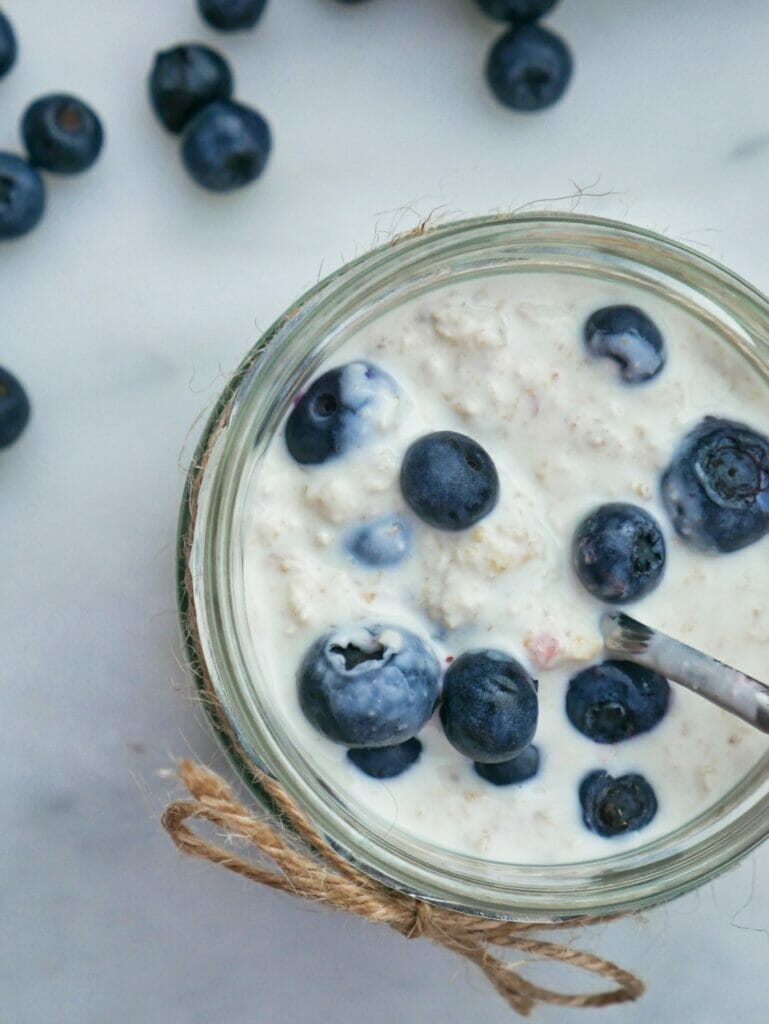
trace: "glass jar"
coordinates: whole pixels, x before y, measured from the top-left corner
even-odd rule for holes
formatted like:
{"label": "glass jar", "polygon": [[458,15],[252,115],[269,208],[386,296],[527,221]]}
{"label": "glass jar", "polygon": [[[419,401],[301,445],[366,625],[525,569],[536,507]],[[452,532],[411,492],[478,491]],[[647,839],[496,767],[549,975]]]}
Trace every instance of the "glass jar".
{"label": "glass jar", "polygon": [[476,914],[537,921],[632,911],[684,893],[736,863],[769,834],[769,755],[761,760],[721,801],[671,834],[630,851],[583,863],[544,865],[496,863],[438,848],[390,825],[385,830],[327,785],[270,712],[245,614],[242,553],[237,530],[251,472],[285,416],[292,396],[330,353],[378,315],[432,288],[489,273],[562,272],[618,281],[659,294],[718,331],[764,376],[769,376],[769,302],[746,283],[711,260],[670,240],[625,224],[574,215],[538,214],[467,220],[404,236],[349,263],[310,290],[264,335],[229,382],[209,422],[192,465],[182,511],[179,552],[180,612],[191,658],[204,699],[222,741],[241,774],[259,796],[248,769],[254,763],[275,776],[315,825],[356,865],[401,891]]}

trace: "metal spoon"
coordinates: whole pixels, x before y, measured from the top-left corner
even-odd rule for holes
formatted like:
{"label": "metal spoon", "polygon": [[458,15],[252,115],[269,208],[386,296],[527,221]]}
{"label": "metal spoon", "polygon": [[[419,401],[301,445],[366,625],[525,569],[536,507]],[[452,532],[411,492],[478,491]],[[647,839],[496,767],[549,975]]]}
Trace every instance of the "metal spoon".
{"label": "metal spoon", "polygon": [[603,613],[601,620],[601,629],[607,651],[619,655],[655,671],[696,693],[765,733],[769,733],[769,686],[687,645],[649,627],[622,613]]}

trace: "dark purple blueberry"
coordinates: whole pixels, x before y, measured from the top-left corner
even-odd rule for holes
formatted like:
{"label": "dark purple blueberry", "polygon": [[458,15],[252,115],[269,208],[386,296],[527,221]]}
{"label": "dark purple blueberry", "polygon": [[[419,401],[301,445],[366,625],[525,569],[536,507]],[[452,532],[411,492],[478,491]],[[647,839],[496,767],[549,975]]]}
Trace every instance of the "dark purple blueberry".
{"label": "dark purple blueberry", "polygon": [[212,27],[220,31],[234,31],[251,29],[256,25],[266,5],[266,0],[197,0],[200,16]]}
{"label": "dark purple blueberry", "polygon": [[2,11],[0,11],[0,78],[9,72],[15,63],[17,57],[18,49],[15,34],[10,21]]}
{"label": "dark purple blueberry", "polygon": [[652,320],[641,310],[633,306],[615,305],[596,310],[588,319],[584,328],[584,339],[587,349],[593,356],[610,358],[619,365],[621,379],[631,384],[643,383],[655,377],[664,368],[666,356],[663,336]]}
{"label": "dark purple blueberry", "polygon": [[538,711],[537,683],[515,659],[497,650],[475,650],[464,653],[451,664],[445,674],[440,714],[445,734],[452,745],[468,758],[484,764],[509,761],[521,752],[530,744],[536,730]]}
{"label": "dark purple blueberry", "polygon": [[397,402],[399,393],[397,385],[391,377],[372,363],[359,360],[327,371],[314,381],[297,401],[286,422],[285,437],[289,454],[302,465],[319,464],[367,443],[376,429],[377,414],[385,403]]}
{"label": "dark purple blueberry", "polygon": [[665,542],[659,524],[649,513],[634,505],[623,503],[610,503],[598,507],[579,524],[573,538],[572,553],[573,566],[582,585],[599,600],[609,603],[619,604],[640,599],[654,590],[661,580],[666,560]]}
{"label": "dark purple blueberry", "polygon": [[572,75],[573,63],[570,51],[560,37],[536,24],[523,24],[513,28],[498,39],[489,53],[486,70],[487,79],[493,93],[502,104],[518,111],[529,112],[543,109],[556,103],[566,90]]}
{"label": "dark purple blueberry", "polygon": [[206,46],[195,44],[185,44],[157,53],[149,80],[150,99],[156,114],[165,127],[175,133],[180,133],[192,116],[215,100],[229,100],[233,91],[233,76],[228,62],[216,51]]}
{"label": "dark purple blueberry", "polygon": [[4,448],[16,441],[26,427],[30,414],[30,403],[24,387],[18,379],[8,371],[0,367],[0,448]]}
{"label": "dark purple blueberry", "polygon": [[39,223],[45,208],[45,188],[40,174],[25,160],[14,154],[0,151],[0,240],[17,238],[31,231]]}
{"label": "dark purple blueberry", "polygon": [[493,460],[483,448],[470,437],[450,431],[442,431],[423,436],[411,444],[404,457],[401,469],[400,484],[403,496],[413,511],[425,522],[434,528],[454,531],[468,528],[489,514],[497,503],[499,491],[498,475]]}
{"label": "dark purple blueberry", "polygon": [[315,728],[332,741],[351,747],[389,747],[415,736],[432,714],[439,692],[440,666],[434,654],[419,637],[399,627],[375,625],[355,625],[333,630],[320,638],[309,648],[300,666],[297,677],[300,705],[305,715]]}
{"label": "dark purple blueberry", "polygon": [[76,97],[66,94],[51,94],[39,98],[28,107],[23,116],[21,128],[23,139],[32,163],[50,172],[62,174],[75,174],[87,170],[97,159],[103,146],[104,134],[100,120],[92,108]]}
{"label": "dark purple blueberry", "polygon": [[369,776],[376,779],[391,779],[402,774],[419,760],[422,752],[422,743],[415,737],[393,746],[369,748],[354,748],[347,751],[347,757],[356,767]]}
{"label": "dark purple blueberry", "polygon": [[540,754],[537,746],[530,744],[526,749],[510,760],[494,763],[486,763],[474,762],[474,771],[486,781],[496,786],[505,786],[523,783],[534,777],[538,773],[540,765]]}
{"label": "dark purple blueberry", "polygon": [[669,707],[670,687],[668,681],[660,674],[631,662],[619,660],[607,660],[581,671],[569,681],[565,703],[567,716],[574,727],[584,735],[598,743],[617,743],[649,731],[661,721]]}
{"label": "dark purple blueberry", "polygon": [[547,15],[556,5],[559,0],[477,0],[478,5],[484,13],[499,20],[518,23],[534,21]]}
{"label": "dark purple blueberry", "polygon": [[181,154],[184,165],[194,180],[202,187],[215,192],[227,192],[244,187],[259,177],[265,168],[271,149],[271,136],[268,124],[257,111],[238,103],[221,100],[208,104],[188,121],[182,135]]}
{"label": "dark purple blueberry", "polygon": [[602,770],[595,770],[585,777],[579,787],[579,797],[583,813],[583,820],[587,828],[602,837],[609,838],[640,829],[649,824],[655,816],[658,806],[654,791],[643,775],[629,774],[615,778]]}
{"label": "dark purple blueberry", "polygon": [[724,553],[735,551],[760,540],[769,531],[769,439],[741,423],[708,416],[686,435],[664,473],[661,484],[662,500],[676,530],[687,543],[702,550]]}

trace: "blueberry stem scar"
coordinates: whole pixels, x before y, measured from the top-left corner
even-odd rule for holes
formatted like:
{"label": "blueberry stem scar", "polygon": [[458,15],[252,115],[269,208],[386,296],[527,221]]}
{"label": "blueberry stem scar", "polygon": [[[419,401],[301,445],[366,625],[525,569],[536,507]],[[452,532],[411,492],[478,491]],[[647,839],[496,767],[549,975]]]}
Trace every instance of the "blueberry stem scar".
{"label": "blueberry stem scar", "polygon": [[606,650],[658,672],[741,719],[762,732],[769,734],[769,686],[737,670],[694,648],[653,629],[622,613],[603,613],[601,620],[601,628]]}

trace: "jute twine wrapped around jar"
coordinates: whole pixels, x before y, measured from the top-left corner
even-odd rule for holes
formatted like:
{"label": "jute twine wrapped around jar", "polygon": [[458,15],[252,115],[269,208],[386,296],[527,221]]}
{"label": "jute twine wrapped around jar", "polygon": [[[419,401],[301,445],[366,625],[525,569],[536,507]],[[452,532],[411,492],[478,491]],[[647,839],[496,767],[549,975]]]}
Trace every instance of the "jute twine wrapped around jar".
{"label": "jute twine wrapped around jar", "polygon": [[[219,865],[254,882],[388,926],[408,939],[427,938],[476,965],[511,1008],[525,1017],[540,1003],[569,1007],[604,1007],[637,1000],[646,988],[639,978],[605,958],[536,936],[538,932],[588,926],[609,921],[615,917],[587,917],[542,924],[494,920],[459,912],[406,895],[365,874],[339,855],[314,827],[278,782],[246,758],[219,704],[204,658],[195,612],[189,556],[195,528],[202,478],[217,440],[228,423],[238,385],[259,354],[255,350],[233,379],[216,410],[188,476],[179,553],[182,598],[181,609],[185,638],[201,696],[220,734],[240,759],[256,788],[264,793],[273,810],[251,810],[239,802],[226,782],[212,770],[186,759],[180,763],[179,775],[191,798],[171,802],[162,817],[163,825],[181,852]],[[531,983],[520,974],[520,961],[511,963],[493,951],[515,950],[534,959],[555,961],[598,975],[614,986],[598,993],[578,994],[560,992]],[[189,826],[194,821],[207,821],[229,840],[243,840],[252,847],[252,858],[237,856],[232,845],[227,848],[202,837]]]}

